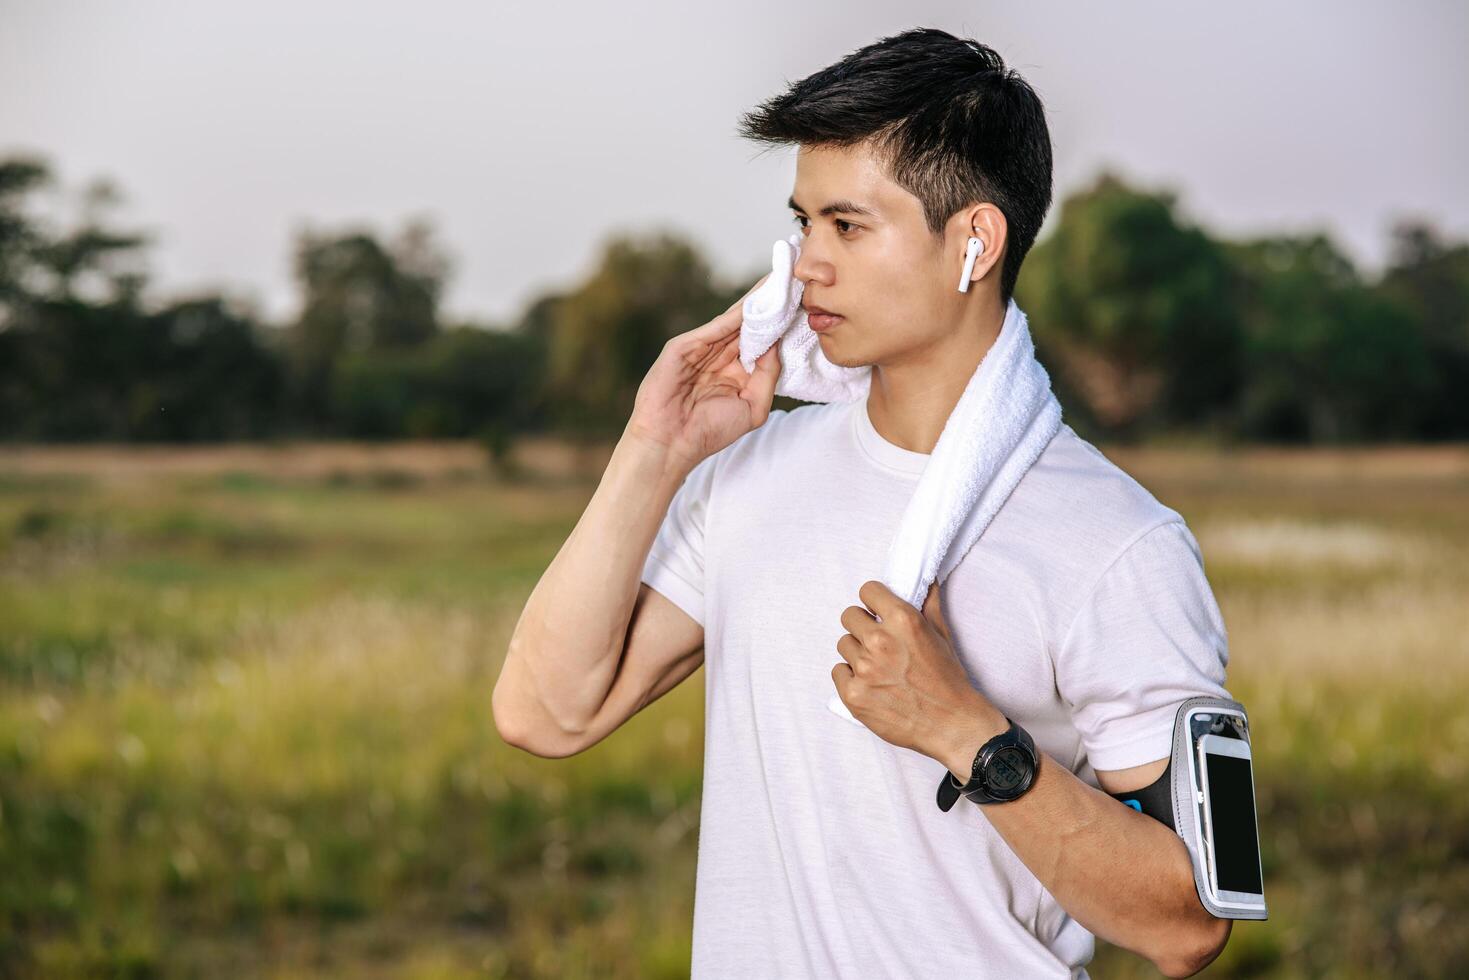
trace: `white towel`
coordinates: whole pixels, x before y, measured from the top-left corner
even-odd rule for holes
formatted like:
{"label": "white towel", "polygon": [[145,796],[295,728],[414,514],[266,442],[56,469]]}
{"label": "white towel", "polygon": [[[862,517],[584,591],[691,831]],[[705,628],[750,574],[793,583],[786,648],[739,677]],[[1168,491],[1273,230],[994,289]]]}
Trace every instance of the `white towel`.
{"label": "white towel", "polygon": [[740,360],[747,372],[753,373],[755,361],[779,339],[782,370],[775,387],[776,394],[814,402],[849,402],[867,398],[872,368],[866,366],[854,368],[833,364],[821,350],[819,336],[810,329],[805,312],[800,306],[805,284],[793,277],[793,267],[799,255],[801,236],[795,232],[786,240],[773,243],[771,276],[744,302],[740,344]]}
{"label": "white towel", "polygon": [[[892,591],[920,610],[932,583],[943,582],[978,539],[1011,492],[1061,426],[1061,407],[1051,390],[1049,375],[1036,359],[1026,317],[1012,298],[996,341],[982,359],[943,428],[890,545],[880,579]],[[824,402],[865,401],[870,386],[871,366],[852,368],[833,364],[826,357],[799,304],[805,285],[792,275],[801,244],[799,232],[773,246],[771,277],[744,302],[739,356],[747,371],[753,371],[755,360],[779,340],[782,370],[774,392],[805,401]],[[833,712],[860,726],[837,694],[827,704]]]}

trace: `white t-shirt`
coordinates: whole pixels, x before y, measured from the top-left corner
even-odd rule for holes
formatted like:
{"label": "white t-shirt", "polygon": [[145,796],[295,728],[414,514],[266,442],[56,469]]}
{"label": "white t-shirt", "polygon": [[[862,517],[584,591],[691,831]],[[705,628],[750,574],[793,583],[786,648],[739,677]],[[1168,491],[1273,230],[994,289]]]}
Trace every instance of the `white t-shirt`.
{"label": "white t-shirt", "polygon": [[[646,562],[641,578],[703,625],[705,631],[706,741],[693,925],[692,972],[695,978],[1085,977],[1095,938],[1047,893],[974,803],[962,798],[946,813],[934,801],[947,768],[931,757],[892,744],[830,711],[841,614],[867,580],[879,578],[890,539],[929,457],[884,440],[860,400],[773,411],[765,423],[696,466],[676,494]],[[1193,536],[1182,519],[1064,423],[976,544],[941,586],[942,609],[970,681],[1000,710],[1031,733],[1039,749],[1097,786],[1094,770],[1132,767],[1168,756],[1176,705],[1191,696],[1225,696],[1226,632]]]}

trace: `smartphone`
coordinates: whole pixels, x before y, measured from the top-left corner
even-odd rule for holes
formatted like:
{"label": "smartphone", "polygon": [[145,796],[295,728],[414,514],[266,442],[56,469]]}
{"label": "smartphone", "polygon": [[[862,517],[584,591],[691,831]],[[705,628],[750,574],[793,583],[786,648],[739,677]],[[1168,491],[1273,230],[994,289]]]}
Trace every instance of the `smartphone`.
{"label": "smartphone", "polygon": [[1208,732],[1197,739],[1197,755],[1203,835],[1209,882],[1214,894],[1209,897],[1222,907],[1264,911],[1265,907],[1250,746],[1247,740]]}

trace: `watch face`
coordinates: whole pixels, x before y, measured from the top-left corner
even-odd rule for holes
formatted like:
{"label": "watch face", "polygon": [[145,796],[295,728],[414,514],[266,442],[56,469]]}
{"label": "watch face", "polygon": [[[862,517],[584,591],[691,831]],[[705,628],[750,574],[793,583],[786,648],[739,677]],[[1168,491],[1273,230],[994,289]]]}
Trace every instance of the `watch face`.
{"label": "watch face", "polygon": [[1029,756],[1019,746],[1007,746],[994,752],[985,768],[985,787],[994,795],[1003,797],[1017,794],[1026,788],[1033,771]]}

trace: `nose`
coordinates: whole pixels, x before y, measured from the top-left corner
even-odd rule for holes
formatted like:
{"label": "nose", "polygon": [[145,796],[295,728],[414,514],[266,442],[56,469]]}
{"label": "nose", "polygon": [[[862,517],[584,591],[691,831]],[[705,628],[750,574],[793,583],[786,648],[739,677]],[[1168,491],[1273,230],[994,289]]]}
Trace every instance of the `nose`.
{"label": "nose", "polygon": [[834,271],[833,265],[822,256],[814,235],[808,235],[803,238],[799,256],[793,267],[792,276],[808,285],[814,282],[830,286]]}

